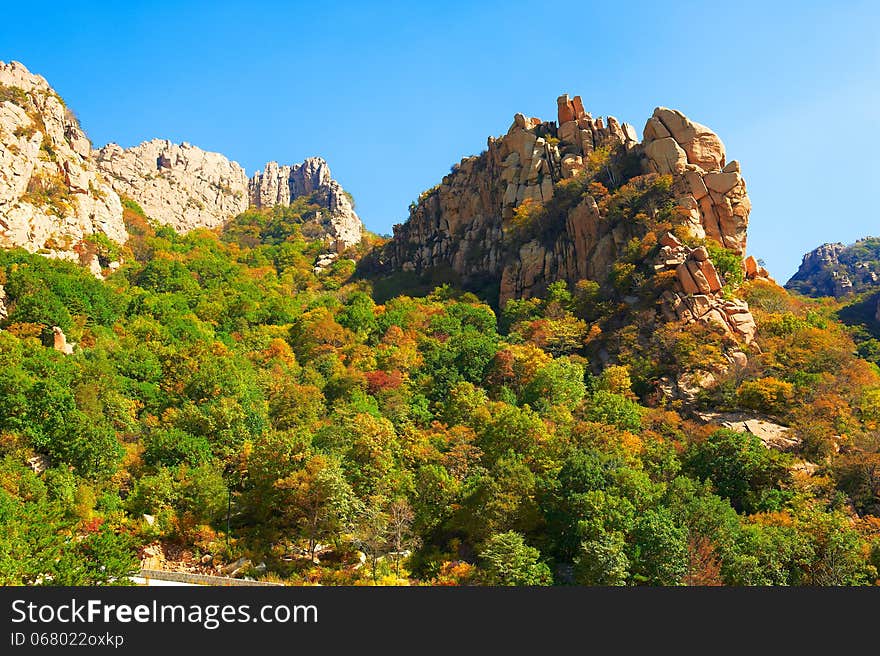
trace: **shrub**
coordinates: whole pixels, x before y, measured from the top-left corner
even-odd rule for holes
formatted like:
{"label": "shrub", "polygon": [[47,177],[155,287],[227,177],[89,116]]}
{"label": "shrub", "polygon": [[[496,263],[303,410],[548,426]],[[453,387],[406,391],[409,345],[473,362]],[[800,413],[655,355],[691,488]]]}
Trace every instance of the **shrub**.
{"label": "shrub", "polygon": [[512,531],[495,535],[489,539],[481,554],[483,578],[488,585],[521,586],[549,585],[552,579],[550,571],[546,564],[540,561],[540,551],[526,544],[522,535]]}
{"label": "shrub", "polygon": [[778,414],[784,413],[792,402],[794,395],[794,387],[791,383],[772,377],[767,377],[756,380],[743,382],[737,390],[737,402],[741,407],[763,412]]}

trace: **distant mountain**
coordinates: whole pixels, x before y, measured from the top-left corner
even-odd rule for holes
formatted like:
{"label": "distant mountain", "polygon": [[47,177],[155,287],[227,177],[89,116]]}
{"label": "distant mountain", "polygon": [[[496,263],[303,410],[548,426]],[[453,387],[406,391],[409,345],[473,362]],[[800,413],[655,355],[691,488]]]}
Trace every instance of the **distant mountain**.
{"label": "distant mountain", "polygon": [[784,286],[790,290],[812,297],[832,296],[838,298],[875,289],[880,285],[880,238],[868,237],[847,246],[841,243],[827,243],[804,255],[800,268]]}

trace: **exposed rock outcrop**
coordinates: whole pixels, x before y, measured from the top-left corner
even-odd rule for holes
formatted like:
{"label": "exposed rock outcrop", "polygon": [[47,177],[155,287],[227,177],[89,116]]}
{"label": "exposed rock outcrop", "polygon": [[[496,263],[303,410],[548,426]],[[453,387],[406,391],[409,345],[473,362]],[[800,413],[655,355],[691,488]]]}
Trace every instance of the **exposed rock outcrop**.
{"label": "exposed rock outcrop", "polygon": [[748,219],[751,207],[738,161],[726,162],[725,149],[720,139],[708,128],[692,121],[676,110],[658,107],[645,125],[643,147],[650,169],[658,173],[673,175],[678,205],[693,209],[703,234],[741,255],[745,254]]}
{"label": "exposed rock outcrop", "polygon": [[[488,139],[488,149],[479,156],[463,159],[438,186],[422,194],[405,224],[394,226],[394,237],[383,254],[385,264],[393,270],[423,272],[436,268],[449,268],[466,281],[499,281],[499,301],[542,294],[551,281],[564,280],[572,284],[584,278],[604,282],[625,247],[636,234],[632,222],[611,220],[591,191],[578,196],[575,205],[554,204],[561,182],[583,175],[593,180],[600,174],[613,187],[646,173],[670,176],[676,218],[691,238],[713,240],[743,256],[750,204],[737,161],[727,162],[724,146],[715,133],[674,110],[658,107],[645,126],[643,143],[639,144],[634,129],[612,117],[594,119],[585,112],[580,98],[563,95],[558,100],[558,124],[517,114],[506,136]],[[721,298],[721,281],[704,248],[689,251],[678,242],[679,250],[667,247],[654,271],[660,272],[669,267],[677,271],[678,286],[661,304],[672,319],[713,321],[748,343],[754,335],[754,322],[744,302]],[[552,223],[531,239],[509,239],[530,202],[550,209]],[[755,276],[767,274],[752,260]]]}
{"label": "exposed rock outcrop", "polygon": [[500,281],[500,300],[542,293],[553,280],[603,279],[628,236],[621,229],[614,233],[602,219],[595,199],[589,195],[562,220],[557,237],[550,243],[546,234],[518,244],[512,253],[504,239],[514,230],[510,220],[517,209],[527,202],[547,204],[553,199],[556,182],[578,175],[583,169],[607,167],[608,175],[620,177],[623,157],[638,145],[634,128],[611,117],[594,119],[584,111],[580,97],[561,96],[558,100],[559,124],[517,114],[506,136],[489,138],[487,150],[478,156],[465,158],[434,188],[422,194],[406,223],[394,226],[394,237],[383,256],[390,268],[418,272],[447,266],[466,279],[495,279]]}
{"label": "exposed rock outcrop", "polygon": [[843,297],[877,288],[880,283],[880,239],[870,237],[858,241],[849,246],[839,243],[826,243],[804,255],[802,262],[798,270],[785,285],[787,289],[811,296],[819,297],[824,296]]}
{"label": "exposed rock outcrop", "polygon": [[700,412],[696,414],[700,419],[707,423],[719,424],[724,427],[742,433],[749,433],[758,437],[766,447],[782,451],[790,451],[798,449],[802,443],[801,439],[796,436],[790,428],[774,422],[765,416],[742,413]]}
{"label": "exposed rock outcrop", "polygon": [[57,326],[53,326],[53,346],[55,350],[67,355],[72,354],[75,343],[68,343],[65,334],[61,328]]}
{"label": "exposed rock outcrop", "polygon": [[96,233],[102,233],[115,242],[125,242],[127,235],[122,219],[122,206],[118,196],[98,172],[90,156],[90,144],[74,115],[43,77],[31,73],[19,62],[0,63],[0,248],[19,246],[54,257],[79,260],[83,240]]}
{"label": "exposed rock outcrop", "polygon": [[363,232],[363,225],[356,213],[351,199],[338,182],[332,178],[327,161],[318,157],[311,157],[300,164],[279,166],[278,162],[269,162],[263,171],[255,174],[248,182],[248,196],[251,207],[264,208],[278,205],[287,206],[298,197],[309,196],[311,201],[323,208],[315,221],[324,234],[334,241],[338,250],[360,243]]}
{"label": "exposed rock outcrop", "polygon": [[219,153],[205,151],[190,144],[155,139],[125,150],[113,142],[95,151],[72,113],[43,77],[31,74],[21,63],[0,63],[0,247],[20,247],[52,257],[79,260],[100,277],[103,268],[83,241],[98,232],[121,244],[127,239],[119,193],[130,197],[141,206],[149,217],[182,233],[198,227],[216,227],[251,207],[286,205],[301,195],[323,208],[310,224],[311,236],[328,240],[337,251],[361,241],[363,229],[350,197],[331,176],[326,161],[313,157],[298,165],[280,167],[273,162],[249,181],[243,168]]}
{"label": "exposed rock outcrop", "polygon": [[705,247],[690,249],[671,234],[667,234],[661,241],[661,247],[655,267],[656,271],[675,270],[677,290],[665,290],[661,297],[661,310],[668,321],[680,320],[686,322],[698,321],[719,327],[743,340],[747,344],[754,340],[756,324],[746,302],[738,299],[725,299],[722,293],[722,283],[715,267],[709,258]]}
{"label": "exposed rock outcrop", "polygon": [[111,143],[96,152],[96,161],[118,192],[129,196],[139,203],[148,216],[181,232],[201,227],[215,227],[250,208],[265,208],[280,205],[287,206],[297,198],[305,196],[323,209],[314,221],[309,236],[327,239],[340,249],[360,242],[363,228],[350,199],[338,182],[332,179],[329,167],[322,158],[310,158],[301,164],[280,166],[275,162],[268,163],[263,171],[248,179],[242,167],[218,153],[208,152],[187,143],[179,144],[157,139],[126,149]]}
{"label": "exposed rock outcrop", "polygon": [[166,140],[155,139],[125,150],[113,142],[95,152],[95,161],[117,192],[131,197],[142,207],[148,216],[181,232],[201,227],[214,227],[248,209],[248,182],[244,169],[221,154],[205,151],[188,143],[176,144]]}
{"label": "exposed rock outcrop", "polygon": [[767,269],[762,266],[752,255],[746,257],[743,263],[744,265],[744,274],[746,280],[755,280],[759,279],[768,281],[776,284],[776,282],[770,275]]}

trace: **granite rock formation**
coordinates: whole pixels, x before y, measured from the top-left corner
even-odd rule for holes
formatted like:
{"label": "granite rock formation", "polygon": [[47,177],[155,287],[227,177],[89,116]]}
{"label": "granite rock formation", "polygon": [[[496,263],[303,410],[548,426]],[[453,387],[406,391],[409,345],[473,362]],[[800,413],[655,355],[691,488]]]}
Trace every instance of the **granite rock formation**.
{"label": "granite rock formation", "polygon": [[287,206],[298,197],[309,196],[311,201],[322,208],[315,222],[321,232],[334,242],[338,250],[360,243],[363,232],[363,225],[356,213],[351,199],[338,182],[332,178],[329,166],[323,158],[312,157],[299,164],[281,166],[276,162],[268,162],[263,171],[255,174],[248,182],[248,196],[251,207],[264,208],[280,205]]}
{"label": "granite rock formation", "polygon": [[217,226],[248,208],[247,179],[244,169],[219,153],[205,151],[188,143],[176,144],[166,140],[155,139],[125,150],[113,142],[94,152],[96,163],[118,193],[131,197],[142,207],[147,215],[160,223],[172,226],[177,232],[185,232],[195,228]]}
{"label": "granite rock formation", "polygon": [[361,242],[363,227],[348,195],[332,177],[325,161],[316,157],[289,168],[272,163],[249,181],[243,168],[221,154],[205,151],[190,144],[155,139],[125,150],[113,142],[95,151],[73,114],[43,77],[30,73],[21,63],[0,63],[0,248],[21,247],[53,257],[78,260],[100,276],[103,268],[85,242],[97,232],[120,244],[127,240],[120,194],[135,200],[151,219],[182,232],[201,227],[214,228],[251,207],[269,207],[306,194],[322,209],[310,235],[327,240],[339,249]]}
{"label": "granite rock formation", "polygon": [[804,255],[802,262],[798,270],[785,285],[787,289],[814,297],[829,296],[839,298],[876,289],[880,283],[880,239],[870,237],[858,241],[849,246],[839,243],[826,243]]}
{"label": "granite rock formation", "polygon": [[645,127],[642,145],[650,170],[663,174],[672,174],[678,205],[693,209],[695,219],[699,218],[699,232],[741,255],[745,255],[748,218],[751,207],[739,164],[735,159],[727,164],[725,149],[719,137],[708,128],[692,121],[678,111],[660,107],[655,110]]}
{"label": "granite rock formation", "polygon": [[[601,173],[614,186],[650,173],[669,177],[676,214],[686,233],[695,240],[709,239],[744,257],[750,204],[738,161],[727,162],[724,145],[713,131],[668,108],[657,108],[646,124],[641,144],[633,128],[612,117],[595,119],[585,111],[580,97],[561,96],[557,101],[557,122],[517,115],[505,136],[489,139],[486,152],[463,160],[435,187],[422,194],[405,224],[394,226],[394,237],[383,252],[381,264],[393,271],[427,272],[433,269],[451,269],[464,281],[498,281],[499,301],[542,294],[552,281],[563,280],[573,284],[584,278],[604,282],[628,242],[636,235],[629,224],[609,221],[592,193],[584,193],[575,205],[554,207],[554,199],[564,181]],[[754,323],[744,301],[722,301],[717,273],[703,250],[667,253],[680,273],[674,298],[663,298],[661,306],[678,319],[713,321],[747,342],[754,336]],[[526,240],[510,240],[518,215],[528,203],[554,208],[554,224],[542,234]],[[752,278],[770,276],[751,259]]]}
{"label": "granite rock formation", "polygon": [[661,240],[661,247],[655,267],[655,271],[674,270],[676,277],[676,290],[665,290],[661,298],[661,310],[668,321],[680,320],[687,323],[697,321],[717,326],[727,332],[737,336],[747,345],[755,338],[756,325],[747,303],[741,300],[724,298],[721,281],[705,247],[690,249],[672,234],[667,234]]}
{"label": "granite rock formation", "polygon": [[[76,260],[89,259],[82,241],[99,232],[117,243],[127,240],[120,199],[99,173],[90,155],[91,147],[75,116],[43,77],[31,73],[19,62],[0,63],[0,247],[9,248],[18,246],[53,257]],[[83,261],[98,272],[97,261]]]}

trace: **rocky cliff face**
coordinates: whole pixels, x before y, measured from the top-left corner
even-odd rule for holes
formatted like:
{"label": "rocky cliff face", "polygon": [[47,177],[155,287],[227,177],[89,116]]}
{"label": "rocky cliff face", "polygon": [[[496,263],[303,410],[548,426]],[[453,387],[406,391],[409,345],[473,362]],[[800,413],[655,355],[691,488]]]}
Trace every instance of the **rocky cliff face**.
{"label": "rocky cliff face", "polygon": [[[738,162],[727,162],[725,149],[717,134],[672,109],[657,108],[645,126],[643,142],[639,142],[634,128],[609,116],[606,121],[586,113],[580,98],[558,98],[558,123],[517,115],[506,136],[489,139],[485,153],[462,160],[438,186],[422,194],[405,224],[394,226],[394,236],[382,255],[382,262],[388,269],[421,273],[436,269],[451,269],[465,281],[498,281],[500,304],[511,298],[541,295],[552,281],[590,279],[603,283],[631,240],[640,236],[636,223],[611,216],[612,210],[600,201],[606,186],[591,187],[590,180],[616,187],[650,173],[668,176],[676,220],[689,238],[711,240],[744,257],[750,204]],[[661,301],[667,315],[681,319],[713,321],[749,341],[755,327],[745,303],[723,301],[720,284],[711,282],[712,264],[680,243],[670,242],[654,271],[669,269],[677,272],[678,286]],[[516,238],[524,215],[530,214],[532,205],[543,208],[544,225],[538,234],[526,239]],[[750,277],[767,276],[751,258]]]}
{"label": "rocky cliff face", "polygon": [[819,297],[824,296],[843,297],[877,288],[880,283],[880,238],[866,238],[848,246],[841,243],[827,243],[804,255],[801,265],[796,273],[785,285],[787,289],[811,296]]}
{"label": "rocky cliff face", "polygon": [[726,298],[722,292],[723,286],[719,275],[705,247],[690,249],[672,234],[668,234],[660,239],[661,248],[654,266],[656,271],[675,271],[676,288],[664,291],[661,297],[660,310],[667,321],[701,322],[717,326],[729,333],[738,336],[747,344],[753,340],[756,332],[756,324],[746,302],[735,298]]}
{"label": "rocky cliff face", "polygon": [[553,199],[558,182],[575,177],[589,167],[605,168],[612,183],[649,171],[672,176],[675,200],[695,237],[709,237],[739,254],[744,254],[750,205],[738,162],[727,163],[723,143],[711,130],[693,122],[675,110],[657,108],[645,127],[645,140],[639,144],[634,128],[611,117],[594,119],[584,111],[580,98],[558,98],[558,123],[517,115],[506,136],[488,139],[488,150],[479,156],[464,159],[438,186],[422,195],[406,224],[395,226],[395,235],[386,256],[392,266],[405,270],[420,270],[445,265],[465,276],[478,272],[502,277],[502,299],[540,292],[540,280],[602,278],[615,258],[625,235],[619,230],[617,236],[603,230],[596,199],[590,196],[566,213],[564,231],[549,249],[537,241],[524,244],[516,258],[504,252],[503,238],[517,207],[530,200],[546,204]]}
{"label": "rocky cliff face", "polygon": [[514,254],[507,249],[504,241],[516,209],[528,202],[549,203],[555,194],[555,183],[583,171],[592,155],[596,159],[607,153],[623,154],[637,146],[635,130],[611,117],[594,119],[583,110],[580,98],[559,98],[559,124],[517,114],[505,137],[488,139],[488,149],[478,156],[463,159],[439,185],[421,195],[406,224],[394,226],[394,238],[385,254],[392,268],[417,272],[447,266],[465,278],[500,278],[502,301],[517,296],[527,296],[542,292],[547,282],[557,279],[599,278],[614,258],[614,236],[603,231],[595,200],[589,197],[568,213],[564,232],[549,249],[538,239],[523,243]]}
{"label": "rocky cliff face", "polygon": [[99,273],[98,262],[84,246],[84,240],[97,232],[117,242],[125,242],[127,235],[122,219],[122,206],[118,196],[100,174],[90,156],[91,147],[76,118],[42,76],[31,74],[21,63],[0,63],[0,247],[22,247],[54,257],[83,260]]}
{"label": "rocky cliff face", "polygon": [[156,139],[128,149],[110,143],[95,153],[96,164],[107,176],[115,190],[132,198],[139,203],[148,216],[181,232],[201,227],[215,227],[251,207],[266,208],[278,205],[287,206],[296,198],[305,196],[324,209],[313,227],[312,236],[331,240],[340,249],[360,242],[363,228],[350,199],[338,182],[332,178],[328,164],[321,158],[309,158],[300,164],[280,166],[275,162],[268,163],[263,171],[248,179],[242,167],[218,153],[208,152],[187,143],[179,144]]}
{"label": "rocky cliff face", "polygon": [[288,206],[296,197],[309,196],[311,201],[323,208],[317,220],[319,230],[334,240],[338,249],[360,243],[364,226],[355,212],[351,199],[338,182],[332,178],[327,162],[321,158],[312,157],[299,164],[279,166],[277,162],[268,162],[263,171],[255,174],[248,182],[248,196],[251,206],[258,208],[272,207],[277,205]]}
{"label": "rocky cliff face", "polygon": [[280,167],[273,162],[249,181],[242,167],[218,153],[208,152],[189,144],[156,139],[125,150],[114,142],[94,151],[75,117],[44,78],[30,73],[21,63],[0,63],[0,247],[22,247],[54,257],[79,260],[100,275],[100,266],[92,248],[85,243],[97,232],[120,244],[127,240],[120,194],[133,198],[153,220],[182,232],[201,227],[216,227],[253,206],[258,208],[285,205],[301,195],[323,208],[310,235],[330,241],[338,250],[360,242],[363,229],[349,196],[331,176],[326,161],[313,157],[298,165]]}
{"label": "rocky cliff face", "polygon": [[118,193],[131,197],[142,207],[148,216],[181,232],[201,227],[215,227],[248,208],[248,182],[244,169],[219,153],[205,151],[188,143],[176,144],[166,140],[155,139],[125,150],[113,142],[95,152],[96,163]]}
{"label": "rocky cliff face", "polygon": [[678,205],[687,211],[692,218],[696,233],[701,233],[740,255],[745,255],[748,219],[751,207],[739,163],[735,160],[727,163],[725,149],[719,137],[708,128],[692,121],[676,110],[657,108],[646,124],[641,147],[648,170],[672,175]]}

